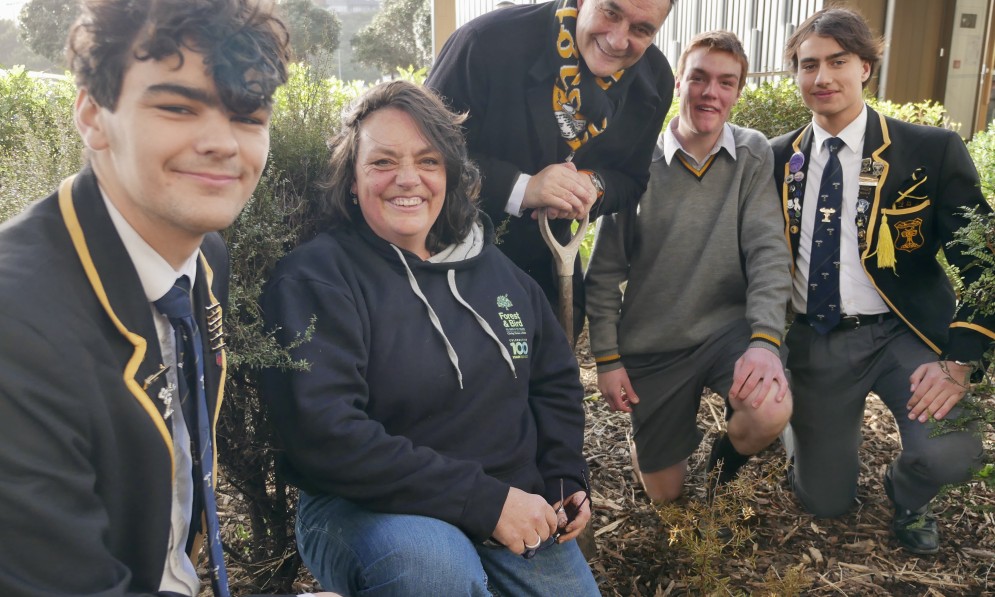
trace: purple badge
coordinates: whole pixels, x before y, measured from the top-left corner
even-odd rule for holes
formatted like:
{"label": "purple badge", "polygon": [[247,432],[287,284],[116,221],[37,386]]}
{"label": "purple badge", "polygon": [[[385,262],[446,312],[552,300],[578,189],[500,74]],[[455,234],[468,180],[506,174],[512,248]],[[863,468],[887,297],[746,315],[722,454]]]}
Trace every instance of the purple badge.
{"label": "purple badge", "polygon": [[789,172],[794,173],[800,171],[803,166],[805,162],[804,155],[800,152],[795,152],[791,157],[789,161]]}

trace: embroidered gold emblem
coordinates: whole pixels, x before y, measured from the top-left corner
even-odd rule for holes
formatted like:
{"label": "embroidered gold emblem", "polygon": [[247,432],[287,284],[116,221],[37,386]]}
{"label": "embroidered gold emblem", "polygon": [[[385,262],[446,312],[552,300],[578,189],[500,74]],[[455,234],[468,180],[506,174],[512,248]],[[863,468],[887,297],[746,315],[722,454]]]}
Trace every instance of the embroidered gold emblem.
{"label": "embroidered gold emblem", "polygon": [[896,242],[896,249],[911,252],[923,246],[924,240],[921,229],[922,221],[921,217],[916,219],[898,222],[894,225],[899,238],[898,242]]}

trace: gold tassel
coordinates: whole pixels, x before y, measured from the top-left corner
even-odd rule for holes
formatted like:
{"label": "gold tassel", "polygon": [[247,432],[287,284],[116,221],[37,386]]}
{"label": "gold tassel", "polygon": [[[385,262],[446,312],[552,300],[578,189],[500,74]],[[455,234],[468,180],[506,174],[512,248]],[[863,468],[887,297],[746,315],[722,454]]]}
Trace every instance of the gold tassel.
{"label": "gold tassel", "polygon": [[894,243],[886,215],[882,212],[881,221],[881,225],[879,229],[877,248],[877,265],[879,269],[890,268],[895,272],[896,263]]}

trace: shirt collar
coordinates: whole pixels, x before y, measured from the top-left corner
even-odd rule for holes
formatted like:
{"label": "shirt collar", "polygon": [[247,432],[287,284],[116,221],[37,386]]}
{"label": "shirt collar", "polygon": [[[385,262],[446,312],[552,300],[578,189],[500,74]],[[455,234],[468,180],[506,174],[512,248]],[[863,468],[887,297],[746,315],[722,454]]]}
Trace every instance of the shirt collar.
{"label": "shirt collar", "polygon": [[[842,140],[845,146],[859,155],[862,154],[867,121],[867,107],[864,103],[861,113],[836,136]],[[826,130],[821,127],[813,120],[813,148],[819,148],[819,152],[823,151],[825,140],[832,137]]]}
{"label": "shirt collar", "polygon": [[[679,122],[679,116],[675,116],[665,128],[663,135],[663,156],[669,166],[675,153],[680,150],[690,157],[692,156],[685,150],[674,133]],[[736,153],[735,141],[732,128],[727,121],[723,126],[723,131],[718,141],[708,154],[705,159],[718,153],[723,147],[735,161]]]}
{"label": "shirt collar", "polygon": [[101,188],[101,195],[114,226],[138,274],[147,300],[152,303],[163,296],[172,288],[177,278],[184,275],[188,276],[192,284],[196,284],[196,275],[198,251],[191,255],[183,264],[179,270],[174,270],[171,265],[140,236],[108,198]]}

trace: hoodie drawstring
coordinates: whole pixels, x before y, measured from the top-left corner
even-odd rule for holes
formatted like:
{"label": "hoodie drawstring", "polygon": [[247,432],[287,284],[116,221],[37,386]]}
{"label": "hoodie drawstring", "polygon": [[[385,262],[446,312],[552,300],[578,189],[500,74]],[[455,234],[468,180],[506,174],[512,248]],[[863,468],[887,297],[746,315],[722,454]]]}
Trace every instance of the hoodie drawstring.
{"label": "hoodie drawstring", "polygon": [[511,355],[505,346],[499,340],[491,327],[462,297],[459,293],[455,281],[455,270],[449,269],[447,275],[450,289],[457,301],[473,314],[479,325],[498,347],[505,361],[508,365],[514,377],[517,379],[517,375]]}
{"label": "hoodie drawstring", "polygon": [[413,291],[425,305],[431,322],[441,337],[445,345],[450,360],[456,372],[460,388],[463,389],[462,374],[459,367],[458,356],[441,326],[440,320],[422,292],[417,282],[400,249],[392,244],[390,246],[396,251],[407,273],[409,283]]}
{"label": "hoodie drawstring", "polygon": [[[432,324],[445,344],[446,350],[457,376],[460,388],[463,389],[462,374],[460,369],[458,356],[441,325],[441,321],[423,293],[401,250],[397,247],[391,244],[404,266],[412,290],[425,306]],[[450,290],[456,300],[473,315],[478,324],[483,330],[495,343],[513,375],[517,380],[517,375],[512,358],[508,350],[500,341],[491,327],[463,298],[458,291],[455,281],[455,271],[450,268],[447,272],[447,277]]]}

